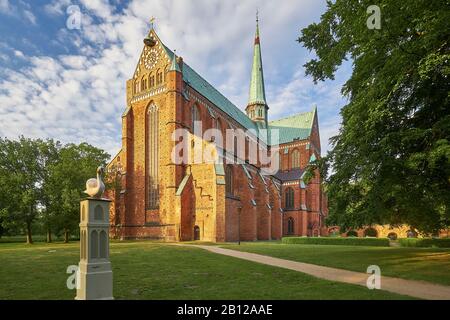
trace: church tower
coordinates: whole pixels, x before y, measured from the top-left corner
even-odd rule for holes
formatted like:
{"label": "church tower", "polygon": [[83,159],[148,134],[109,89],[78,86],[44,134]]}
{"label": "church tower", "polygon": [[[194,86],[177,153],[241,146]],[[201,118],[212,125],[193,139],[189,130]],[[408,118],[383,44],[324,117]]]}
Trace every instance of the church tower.
{"label": "church tower", "polygon": [[267,127],[267,116],[268,108],[265,95],[265,91],[262,61],[260,44],[259,27],[259,20],[257,14],[256,23],[256,31],[254,43],[254,49],[252,69],[248,103],[246,109],[247,116],[258,124]]}

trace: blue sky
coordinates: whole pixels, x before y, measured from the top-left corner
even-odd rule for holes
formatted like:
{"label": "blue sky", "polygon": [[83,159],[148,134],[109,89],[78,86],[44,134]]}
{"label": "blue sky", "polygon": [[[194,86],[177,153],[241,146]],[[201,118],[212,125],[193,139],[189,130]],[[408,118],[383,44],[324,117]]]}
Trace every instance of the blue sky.
{"label": "blue sky", "polygon": [[[86,141],[106,150],[113,156],[121,147],[121,115],[125,108],[125,81],[132,76],[143,45],[142,40],[148,31],[150,17],[156,17],[155,28],[161,39],[169,48],[176,49],[185,61],[241,109],[245,108],[248,95],[255,24],[255,10],[259,8],[262,53],[270,120],[318,107],[323,155],[329,149],[328,138],[336,134],[340,123],[339,111],[346,101],[340,94],[341,86],[351,74],[351,64],[347,63],[340,68],[335,80],[314,84],[311,78],[305,76],[304,63],[314,56],[296,41],[302,28],[313,22],[317,22],[325,9],[325,1],[307,0],[262,1],[258,0],[126,0],[43,0],[27,1],[0,0],[0,136],[14,138],[23,135],[30,137],[53,138],[65,143]],[[69,7],[75,5],[80,9],[80,28],[67,28],[67,20],[71,21]]]}

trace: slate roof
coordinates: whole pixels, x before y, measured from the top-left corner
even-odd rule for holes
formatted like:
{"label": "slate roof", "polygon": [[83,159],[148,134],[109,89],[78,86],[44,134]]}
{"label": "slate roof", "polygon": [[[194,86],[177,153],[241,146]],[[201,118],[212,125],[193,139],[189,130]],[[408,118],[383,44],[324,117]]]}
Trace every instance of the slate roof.
{"label": "slate roof", "polygon": [[293,169],[295,170],[285,171],[287,172],[282,171],[278,171],[274,176],[275,177],[282,181],[286,181],[299,180],[302,178],[303,172],[305,170],[299,169]]}

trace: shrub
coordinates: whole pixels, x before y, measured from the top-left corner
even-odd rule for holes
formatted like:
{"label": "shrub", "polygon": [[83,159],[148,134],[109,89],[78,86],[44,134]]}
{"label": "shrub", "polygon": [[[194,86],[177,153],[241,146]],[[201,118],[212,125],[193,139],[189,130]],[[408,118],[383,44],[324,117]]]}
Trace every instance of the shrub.
{"label": "shrub", "polygon": [[403,238],[398,240],[401,246],[406,247],[433,247],[446,248],[450,248],[450,238],[420,238],[422,239],[416,238]]}
{"label": "shrub", "polygon": [[329,245],[342,245],[365,246],[389,246],[389,239],[383,238],[357,238],[349,237],[345,238],[315,237],[282,237],[282,244],[306,244]]}

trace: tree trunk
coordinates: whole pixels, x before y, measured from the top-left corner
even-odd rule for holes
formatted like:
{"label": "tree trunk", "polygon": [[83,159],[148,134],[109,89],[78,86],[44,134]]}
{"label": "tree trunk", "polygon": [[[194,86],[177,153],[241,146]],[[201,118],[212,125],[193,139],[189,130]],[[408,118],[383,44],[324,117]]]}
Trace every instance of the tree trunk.
{"label": "tree trunk", "polygon": [[52,236],[51,231],[49,228],[47,231],[47,243],[51,243],[52,241]]}
{"label": "tree trunk", "polygon": [[69,241],[69,231],[66,229],[65,228],[64,235],[64,243],[68,243]]}
{"label": "tree trunk", "polygon": [[32,238],[31,223],[29,222],[27,222],[27,244],[32,244],[33,242]]}

